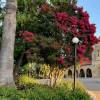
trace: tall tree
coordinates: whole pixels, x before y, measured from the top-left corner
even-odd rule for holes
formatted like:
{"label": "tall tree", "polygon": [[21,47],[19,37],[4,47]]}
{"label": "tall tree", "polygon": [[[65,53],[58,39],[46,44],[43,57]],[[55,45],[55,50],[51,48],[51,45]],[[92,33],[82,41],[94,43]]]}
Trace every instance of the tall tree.
{"label": "tall tree", "polygon": [[[84,62],[89,63],[90,63],[91,59],[91,54],[93,50],[93,45],[98,42],[98,40],[94,35],[96,29],[95,25],[90,23],[89,18],[89,16],[87,12],[82,9],[84,8],[79,7],[73,3],[72,4],[61,2],[53,3],[53,1],[51,6],[51,2],[47,2],[39,5],[36,14],[30,13],[33,9],[32,8],[30,9],[31,6],[30,6],[26,8],[24,13],[26,13],[27,16],[23,17],[18,17],[17,21],[20,28],[16,29],[20,32],[16,32],[18,33],[18,35],[15,39],[19,41],[16,41],[15,52],[17,55],[16,57],[18,60],[21,53],[19,52],[23,52],[23,50],[18,51],[18,45],[23,48],[22,46],[24,46],[24,51],[28,51],[24,53],[27,55],[25,55],[27,60],[23,64],[22,62],[21,66],[25,64],[26,62],[30,61],[28,62],[45,63],[50,65],[50,67],[51,73],[49,74],[51,79],[52,80],[52,76],[54,75],[53,79],[55,79],[54,82],[54,84],[52,81],[50,82],[51,86],[56,84],[57,82],[57,78],[61,77],[63,74],[65,69],[73,65],[74,63],[74,45],[72,42],[72,38],[74,37],[78,37],[80,41],[78,45],[77,46],[77,63],[82,64],[84,64]],[[19,6],[19,14],[22,10],[22,6]],[[20,24],[21,24],[25,27],[21,29]],[[74,0],[71,2],[75,2],[77,0]],[[24,24],[21,23],[25,22],[24,23]],[[34,39],[32,37],[33,35]],[[25,12],[27,12],[28,10],[28,13]],[[23,22],[22,20],[23,18]]]}
{"label": "tall tree", "polygon": [[17,0],[6,0],[6,4],[5,9],[6,7],[6,13],[4,19],[4,25],[3,30],[2,41],[1,45],[0,58],[0,85],[2,86],[6,85],[4,86],[14,86],[13,75],[13,59],[14,43],[15,39],[16,23],[16,16],[17,4]]}

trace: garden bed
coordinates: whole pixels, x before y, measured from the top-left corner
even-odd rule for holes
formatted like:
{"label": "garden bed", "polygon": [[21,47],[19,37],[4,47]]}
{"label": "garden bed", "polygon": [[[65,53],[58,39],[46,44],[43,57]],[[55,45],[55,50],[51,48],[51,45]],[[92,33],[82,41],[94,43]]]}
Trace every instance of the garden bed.
{"label": "garden bed", "polygon": [[79,89],[76,89],[73,93],[73,91],[66,88],[66,86],[62,86],[53,88],[45,85],[34,85],[34,86],[29,89],[30,88],[22,89],[24,90],[19,90],[12,88],[6,88],[4,87],[0,88],[0,100],[91,100],[90,96],[83,90]]}

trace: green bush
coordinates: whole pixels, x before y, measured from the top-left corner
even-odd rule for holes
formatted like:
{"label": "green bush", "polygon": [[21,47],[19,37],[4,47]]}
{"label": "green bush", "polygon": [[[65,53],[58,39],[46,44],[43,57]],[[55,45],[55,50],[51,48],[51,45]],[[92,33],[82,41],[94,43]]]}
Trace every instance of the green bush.
{"label": "green bush", "polygon": [[69,100],[91,100],[91,99],[85,91],[82,91],[78,89],[77,89],[73,92],[69,93],[66,100],[68,99]]}
{"label": "green bush", "polygon": [[[69,80],[63,80],[59,86],[57,87],[61,86],[59,87],[64,88],[68,90],[73,90],[73,80],[71,79]],[[86,87],[78,80],[76,80],[76,85],[75,83],[76,89],[78,89],[84,91],[86,90]]]}
{"label": "green bush", "polygon": [[35,85],[40,83],[35,79],[26,75],[20,75],[22,76],[18,76],[20,77],[18,78],[16,83],[19,89],[24,89],[31,88]]}
{"label": "green bush", "polygon": [[76,89],[74,92],[70,90],[70,91],[64,88],[63,89],[61,85],[61,87],[52,88],[47,86],[41,85],[34,85],[34,87],[30,89],[28,89],[21,91],[23,90],[18,90],[11,88],[0,88],[0,100],[91,100],[89,96],[86,92],[79,89]]}
{"label": "green bush", "polygon": [[[36,63],[28,63],[24,65],[25,66],[20,67],[19,72],[20,70],[20,74],[24,75],[22,74],[28,75],[29,71],[34,72]],[[32,74],[34,74],[33,72]]]}
{"label": "green bush", "polygon": [[19,77],[19,84],[24,85],[33,84],[37,84],[39,82],[37,80],[26,75],[23,75]]}

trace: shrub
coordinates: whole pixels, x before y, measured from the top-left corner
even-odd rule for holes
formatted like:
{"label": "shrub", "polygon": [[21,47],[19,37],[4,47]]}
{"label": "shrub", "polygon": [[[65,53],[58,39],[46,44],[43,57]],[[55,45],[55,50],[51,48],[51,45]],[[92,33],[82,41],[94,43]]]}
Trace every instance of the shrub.
{"label": "shrub", "polygon": [[39,83],[38,82],[36,79],[35,79],[26,75],[23,75],[19,77],[18,80],[18,84],[17,82],[18,88],[22,89],[29,88],[30,88]]}
{"label": "shrub", "polygon": [[90,96],[84,91],[80,90],[81,89],[77,89],[73,92],[71,92],[67,95],[69,96],[65,96],[67,97],[66,100],[91,100]]}
{"label": "shrub", "polygon": [[35,74],[32,72],[34,72],[36,63],[28,63],[24,65],[25,66],[20,67],[19,72],[20,70],[20,74],[21,74],[24,75],[22,74],[28,75],[29,72],[31,72],[31,74]]}
{"label": "shrub", "polygon": [[40,75],[44,78],[48,78],[49,76],[50,70],[50,66],[46,64],[41,64],[40,67]]}
{"label": "shrub", "polygon": [[[71,79],[69,80],[63,80],[62,82],[58,87],[60,86],[62,88],[66,88],[68,90],[72,90],[73,88],[73,80]],[[76,80],[76,89],[78,89],[84,91],[86,90],[86,87],[78,80]]]}

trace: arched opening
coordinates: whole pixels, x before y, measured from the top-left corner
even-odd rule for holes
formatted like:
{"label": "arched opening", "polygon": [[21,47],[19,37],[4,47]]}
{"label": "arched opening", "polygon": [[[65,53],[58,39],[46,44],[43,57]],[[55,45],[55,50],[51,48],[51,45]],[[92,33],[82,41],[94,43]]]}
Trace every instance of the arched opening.
{"label": "arched opening", "polygon": [[80,75],[78,76],[82,77],[85,77],[85,73],[83,69],[80,69]]}
{"label": "arched opening", "polygon": [[68,77],[72,77],[72,70],[69,69],[68,72]]}
{"label": "arched opening", "polygon": [[78,70],[76,70],[76,77],[78,77]]}
{"label": "arched opening", "polygon": [[86,77],[92,78],[90,77],[92,77],[92,73],[91,69],[88,68],[86,71]]}
{"label": "arched opening", "polygon": [[97,55],[100,56],[100,51],[98,49],[97,51]]}

